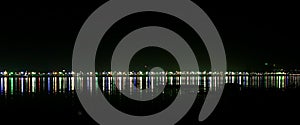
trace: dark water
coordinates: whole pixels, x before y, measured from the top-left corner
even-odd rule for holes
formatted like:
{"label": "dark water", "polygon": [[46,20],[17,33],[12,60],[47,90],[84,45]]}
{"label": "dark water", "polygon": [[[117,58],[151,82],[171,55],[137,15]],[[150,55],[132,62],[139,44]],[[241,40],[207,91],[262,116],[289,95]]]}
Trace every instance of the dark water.
{"label": "dark water", "polygon": [[[295,74],[241,75],[236,74],[225,77],[226,85],[220,102],[211,116],[205,121],[201,123],[197,121],[198,115],[208,90],[213,91],[219,86],[217,82],[211,82],[219,80],[219,77],[203,76],[165,77],[161,76],[155,77],[0,77],[0,119],[2,123],[47,124],[96,124],[83,109],[76,95],[75,88],[78,88],[78,92],[86,91],[90,94],[104,94],[107,100],[116,108],[126,113],[140,116],[153,114],[163,110],[171,104],[175,97],[185,93],[185,90],[180,90],[180,85],[198,85],[199,89],[197,98],[193,106],[186,116],[177,123],[180,124],[199,124],[228,123],[233,124],[265,122],[272,123],[289,123],[298,122],[298,115],[294,115],[300,111],[299,99],[300,95],[300,75]],[[124,89],[129,89],[133,94],[137,93],[140,89],[147,89],[150,91],[155,91],[155,87],[159,84],[167,84],[162,94],[150,101],[141,102],[132,100],[120,93]]]}

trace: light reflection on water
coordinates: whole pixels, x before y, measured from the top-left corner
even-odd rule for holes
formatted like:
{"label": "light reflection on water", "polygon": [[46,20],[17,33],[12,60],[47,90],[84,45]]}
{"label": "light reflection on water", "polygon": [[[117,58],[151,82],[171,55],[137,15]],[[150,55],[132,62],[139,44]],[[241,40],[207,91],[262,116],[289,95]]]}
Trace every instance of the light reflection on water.
{"label": "light reflection on water", "polygon": [[[121,91],[129,88],[131,94],[132,93],[137,92],[141,89],[147,89],[147,91],[155,92],[154,88],[160,85],[165,85],[177,87],[180,85],[196,85],[200,87],[199,91],[205,92],[208,90],[215,90],[219,86],[217,82],[223,78],[216,76],[173,76],[165,77],[167,76],[144,77],[126,77],[118,76],[116,77],[0,77],[0,95],[8,95],[41,94],[49,94],[70,93],[74,93],[75,87],[76,87],[81,91],[86,91],[92,94],[101,92],[100,90],[107,93],[111,94],[117,91]],[[233,83],[238,86],[242,88],[275,88],[279,89],[296,88],[300,88],[300,75],[253,75],[255,76],[247,75],[230,75],[225,77],[225,83]]]}

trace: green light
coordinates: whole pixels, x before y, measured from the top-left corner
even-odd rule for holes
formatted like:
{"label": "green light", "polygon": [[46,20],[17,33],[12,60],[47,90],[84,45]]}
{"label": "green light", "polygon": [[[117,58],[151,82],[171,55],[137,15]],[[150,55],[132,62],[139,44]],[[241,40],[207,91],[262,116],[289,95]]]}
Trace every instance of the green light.
{"label": "green light", "polygon": [[11,82],[10,88],[11,90],[10,91],[13,96],[13,89],[14,87],[13,82],[13,78],[10,78],[10,84]]}
{"label": "green light", "polygon": [[266,67],[268,64],[269,63],[265,63]]}

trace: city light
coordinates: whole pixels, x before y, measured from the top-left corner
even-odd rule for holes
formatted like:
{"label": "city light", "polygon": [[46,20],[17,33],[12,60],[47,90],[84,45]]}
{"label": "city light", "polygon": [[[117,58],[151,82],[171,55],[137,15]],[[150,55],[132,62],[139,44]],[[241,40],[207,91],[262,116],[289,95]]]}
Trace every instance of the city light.
{"label": "city light", "polygon": [[132,76],[139,76],[158,75],[174,76],[187,75],[197,76],[206,75],[249,75],[254,76],[259,75],[263,76],[264,75],[300,75],[299,73],[289,72],[280,71],[274,72],[237,72],[229,71],[222,73],[224,72],[214,72],[208,71],[210,72],[204,71],[179,71],[175,71],[163,72],[165,71],[157,72],[153,72],[145,71],[147,72],[139,71],[134,71],[126,72],[114,71],[94,72],[88,72],[84,73],[80,71],[81,72],[76,72],[72,71],[66,72],[65,70],[61,71],[45,72],[29,72],[25,71],[15,72],[9,72],[5,70],[6,71],[0,71],[0,76],[116,76],[123,76],[127,75]]}

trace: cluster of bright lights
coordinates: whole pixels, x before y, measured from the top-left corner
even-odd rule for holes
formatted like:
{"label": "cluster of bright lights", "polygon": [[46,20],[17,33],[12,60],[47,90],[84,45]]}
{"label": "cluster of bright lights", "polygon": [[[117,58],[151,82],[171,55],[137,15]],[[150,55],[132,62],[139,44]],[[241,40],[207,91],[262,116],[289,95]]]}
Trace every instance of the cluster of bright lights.
{"label": "cluster of bright lights", "polygon": [[27,72],[29,71],[14,72],[2,71],[0,72],[0,76],[123,76],[127,75],[132,76],[142,76],[147,75],[145,76],[152,75],[175,75],[173,76],[180,75],[288,75],[288,74],[296,75],[298,74],[294,74],[285,72],[234,72],[230,71],[226,72],[214,72],[208,71],[210,72],[204,71],[180,71],[170,72],[172,71],[166,72],[168,71],[155,72],[151,72],[145,71],[147,72],[138,71],[122,72],[114,71],[94,72],[81,72],[83,71],[77,72],[62,70],[63,71],[45,72]]}
{"label": "cluster of bright lights", "polygon": [[66,72],[65,70],[57,72],[31,72],[27,71],[13,72],[9,72],[5,70],[6,71],[1,71],[0,74],[0,76],[57,76],[55,75],[60,76],[73,75],[76,73],[72,72]]}

